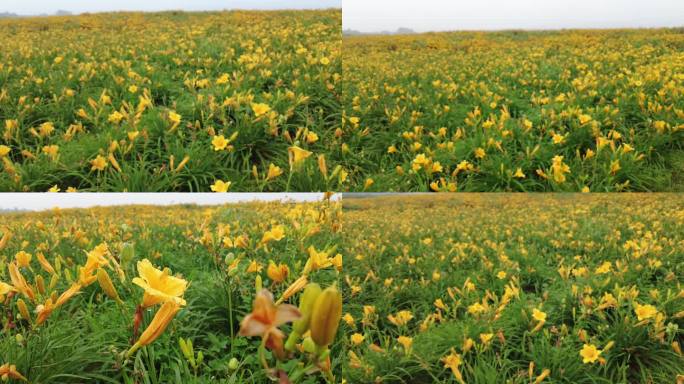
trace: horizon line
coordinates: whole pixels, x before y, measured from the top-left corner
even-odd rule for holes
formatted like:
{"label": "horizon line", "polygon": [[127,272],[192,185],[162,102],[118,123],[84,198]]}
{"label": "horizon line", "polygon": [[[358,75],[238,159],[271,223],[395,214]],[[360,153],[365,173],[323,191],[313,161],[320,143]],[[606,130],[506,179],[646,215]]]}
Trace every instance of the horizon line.
{"label": "horizon line", "polygon": [[[5,14],[14,15],[14,17],[55,17],[74,16],[99,14],[120,13],[157,13],[172,12],[195,13],[215,12],[238,11],[304,11],[309,10],[313,11],[326,10],[340,10],[343,8],[331,6],[333,7],[307,8],[227,8],[207,9],[195,10],[173,9],[145,10],[122,9],[118,10],[83,11],[72,11],[64,9],[59,9],[52,13],[42,13],[30,14],[18,13],[11,11],[0,11],[0,15]],[[56,14],[59,12],[67,12],[67,14]]]}
{"label": "horizon line", "polygon": [[[393,30],[386,30],[364,31],[352,28],[343,28],[343,33],[348,32],[365,35],[385,35],[389,34],[400,35],[404,35],[436,33],[463,32],[504,32],[513,31],[535,32],[558,31],[588,31],[611,30],[632,30],[655,29],[679,29],[684,28],[684,24],[675,26],[627,26],[585,27],[569,27],[547,28],[530,28],[520,27],[498,28],[468,29],[419,30],[414,30],[409,27],[399,27]],[[397,32],[401,29],[408,29],[413,32]]]}

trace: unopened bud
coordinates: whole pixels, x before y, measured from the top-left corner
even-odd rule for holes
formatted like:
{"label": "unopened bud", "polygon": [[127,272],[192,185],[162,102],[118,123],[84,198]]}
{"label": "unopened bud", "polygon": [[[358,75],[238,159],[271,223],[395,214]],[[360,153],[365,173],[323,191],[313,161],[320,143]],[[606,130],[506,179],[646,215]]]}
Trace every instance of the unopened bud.
{"label": "unopened bud", "polygon": [[342,296],[336,287],[332,286],[325,289],[316,299],[311,316],[310,330],[312,339],[317,345],[321,347],[329,345],[334,339],[341,319],[342,307]]}
{"label": "unopened bud", "polygon": [[24,320],[30,321],[30,313],[26,304],[23,299],[18,299],[16,304],[21,315]]}
{"label": "unopened bud", "polygon": [[112,299],[120,303],[121,301],[117,292],[108,274],[104,269],[100,268],[97,272],[97,279],[100,286],[106,294],[108,296]]}

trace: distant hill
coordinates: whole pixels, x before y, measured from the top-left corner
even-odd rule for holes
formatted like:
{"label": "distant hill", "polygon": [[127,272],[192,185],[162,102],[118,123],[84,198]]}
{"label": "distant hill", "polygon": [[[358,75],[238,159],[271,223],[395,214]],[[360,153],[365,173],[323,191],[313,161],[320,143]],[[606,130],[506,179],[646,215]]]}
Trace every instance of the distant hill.
{"label": "distant hill", "polygon": [[[13,18],[28,17],[37,16],[41,17],[52,16],[52,15],[44,13],[35,15],[20,15],[15,13],[7,12],[0,12],[0,19],[7,18]],[[69,11],[65,10],[59,10],[54,13],[54,16],[66,16],[73,15],[73,13]]]}
{"label": "distant hill", "polygon": [[400,27],[395,32],[390,31],[370,32],[361,32],[356,30],[348,29],[343,30],[343,35],[346,36],[370,35],[402,35],[415,34],[416,32],[409,28]]}
{"label": "distant hill", "polygon": [[362,35],[363,33],[359,31],[349,29],[345,29],[344,31],[343,29],[343,35],[347,36]]}

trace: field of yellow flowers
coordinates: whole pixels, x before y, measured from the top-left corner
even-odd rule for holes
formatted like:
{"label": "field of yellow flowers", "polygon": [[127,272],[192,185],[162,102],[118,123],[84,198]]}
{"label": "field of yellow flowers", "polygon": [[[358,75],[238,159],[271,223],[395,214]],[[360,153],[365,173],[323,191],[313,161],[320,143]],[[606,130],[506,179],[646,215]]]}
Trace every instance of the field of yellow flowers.
{"label": "field of yellow flowers", "polygon": [[341,180],[340,170],[326,169],[326,149],[340,123],[341,43],[341,9],[310,11],[248,11],[193,13],[171,12],[147,14],[125,13],[0,20],[0,191],[94,190],[101,191],[194,191],[333,190]]}
{"label": "field of yellow flowers", "polygon": [[0,234],[0,377],[18,382],[45,383],[111,382],[118,383],[266,383],[272,379],[281,383],[331,383],[340,381],[342,360],[341,336],[336,338],[343,308],[338,279],[343,257],[337,250],[341,216],[340,203],[325,200],[317,203],[249,203],[207,207],[189,205],[168,207],[136,206],[4,214]]}
{"label": "field of yellow flowers", "polygon": [[640,194],[501,194],[481,195],[463,194],[432,197],[422,195],[357,199],[344,196],[343,239],[344,253],[348,260],[343,271],[346,295],[343,323],[347,356],[343,372],[348,383],[684,383],[684,195]]}
{"label": "field of yellow flowers", "polygon": [[352,190],[387,191],[684,191],[684,34],[681,29],[664,30],[563,31],[553,32],[481,32],[435,33],[399,36],[352,36],[343,38],[343,126],[338,135],[341,157],[347,166]]}

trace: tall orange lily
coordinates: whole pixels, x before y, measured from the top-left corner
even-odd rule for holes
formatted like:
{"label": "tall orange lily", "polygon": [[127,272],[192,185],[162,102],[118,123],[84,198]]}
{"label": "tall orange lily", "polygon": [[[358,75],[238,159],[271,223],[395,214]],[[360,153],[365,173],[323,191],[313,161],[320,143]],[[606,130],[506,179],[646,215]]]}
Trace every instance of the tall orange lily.
{"label": "tall orange lily", "polygon": [[155,340],[162,334],[181,307],[176,301],[166,301],[160,308],[155,315],[153,319],[137,341],[129,350],[125,356],[129,357],[141,347],[145,346],[151,343]]}
{"label": "tall orange lily", "polygon": [[[298,319],[302,316],[299,311],[295,306],[287,304],[274,304],[273,296],[267,289],[262,289],[257,295],[254,301],[252,312],[245,317],[242,321],[239,333],[242,336],[261,336],[263,345],[274,351],[274,352],[280,359],[284,357],[283,343],[284,333],[278,329],[279,326]],[[262,355],[262,363],[267,369],[267,365]]]}

